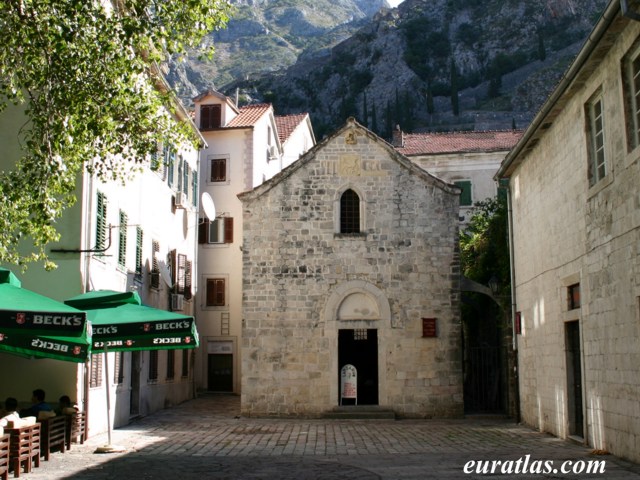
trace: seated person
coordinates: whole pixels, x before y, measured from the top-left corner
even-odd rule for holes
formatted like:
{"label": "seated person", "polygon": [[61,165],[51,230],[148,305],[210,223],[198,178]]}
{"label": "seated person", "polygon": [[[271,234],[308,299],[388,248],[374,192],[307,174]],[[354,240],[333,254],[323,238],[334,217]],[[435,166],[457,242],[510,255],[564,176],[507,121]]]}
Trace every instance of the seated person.
{"label": "seated person", "polygon": [[40,412],[52,412],[53,410],[50,404],[45,401],[45,394],[44,390],[40,389],[33,390],[32,402],[32,406],[28,408],[20,410],[20,416],[24,418],[25,417],[33,416],[38,418]]}
{"label": "seated person", "polygon": [[5,400],[4,413],[0,420],[0,427],[6,427],[10,421],[11,422],[21,420],[17,410],[18,403],[16,398],[9,397]]}
{"label": "seated person", "polygon": [[55,410],[56,414],[60,415],[65,414],[73,413],[73,411],[77,411],[77,407],[75,403],[71,402],[70,397],[66,395],[64,395],[59,398],[59,403]]}

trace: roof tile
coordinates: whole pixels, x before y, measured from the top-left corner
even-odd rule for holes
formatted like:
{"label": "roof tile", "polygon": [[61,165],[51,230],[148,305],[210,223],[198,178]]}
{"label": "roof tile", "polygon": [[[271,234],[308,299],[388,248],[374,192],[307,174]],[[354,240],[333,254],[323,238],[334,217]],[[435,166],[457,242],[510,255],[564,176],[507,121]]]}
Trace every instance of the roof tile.
{"label": "roof tile", "polygon": [[299,125],[307,118],[308,114],[306,112],[301,114],[294,114],[282,116],[276,116],[275,119],[278,132],[279,139],[281,143],[285,142],[297,127]]}
{"label": "roof tile", "polygon": [[407,156],[418,155],[454,153],[479,152],[506,151],[514,147],[523,134],[523,130],[506,130],[504,131],[466,131],[435,133],[420,133],[404,134],[404,147],[396,147],[397,151]]}
{"label": "roof tile", "polygon": [[257,122],[268,110],[272,108],[272,104],[254,104],[241,107],[239,115],[232,119],[224,128],[240,128],[253,127]]}

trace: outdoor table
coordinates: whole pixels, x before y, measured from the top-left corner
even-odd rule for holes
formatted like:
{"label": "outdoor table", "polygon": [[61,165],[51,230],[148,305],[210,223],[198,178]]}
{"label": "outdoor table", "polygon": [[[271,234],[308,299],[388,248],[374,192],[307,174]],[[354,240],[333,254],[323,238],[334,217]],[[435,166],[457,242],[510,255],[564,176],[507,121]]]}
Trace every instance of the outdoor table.
{"label": "outdoor table", "polygon": [[38,422],[33,425],[16,428],[7,428],[5,431],[10,435],[10,456],[9,461],[14,473],[14,477],[19,477],[22,463],[24,462],[24,469],[25,473],[31,472],[32,466],[39,467],[40,463],[40,441],[41,427]]}

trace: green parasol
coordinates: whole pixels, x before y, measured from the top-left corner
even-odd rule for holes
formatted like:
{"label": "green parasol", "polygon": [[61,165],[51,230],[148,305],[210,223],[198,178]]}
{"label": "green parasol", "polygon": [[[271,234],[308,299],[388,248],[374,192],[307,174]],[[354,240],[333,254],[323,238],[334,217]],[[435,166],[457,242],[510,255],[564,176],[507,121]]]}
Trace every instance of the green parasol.
{"label": "green parasol", "polygon": [[4,352],[26,357],[44,358],[48,358],[79,363],[83,363],[88,359],[90,344],[90,337],[85,330],[82,336],[78,337],[34,336],[23,333],[18,333],[10,332],[6,333],[0,332],[0,352]]}
{"label": "green parasol", "polygon": [[66,304],[85,311],[92,326],[92,353],[98,353],[106,350],[111,351],[159,350],[196,348],[199,344],[195,322],[193,317],[142,305],[138,292],[117,292],[106,290],[101,290],[86,293],[66,300]]}
{"label": "green parasol", "polygon": [[[85,310],[93,328],[92,353],[114,351],[159,350],[197,348],[199,343],[195,322],[193,317],[150,307],[143,305],[137,292],[118,292],[106,290],[88,292],[66,300],[66,304],[79,309]],[[123,448],[111,444],[111,424],[108,420],[108,444],[97,449],[95,453],[110,453],[122,451]],[[106,393],[108,419],[110,417],[111,404],[109,388],[107,386]],[[105,377],[109,379],[108,364],[105,358]]]}
{"label": "green parasol", "polygon": [[24,334],[30,337],[43,335],[48,336],[80,337],[86,334],[86,318],[85,313],[65,304],[21,287],[21,283],[11,271],[0,267],[0,332],[7,334],[12,333]]}

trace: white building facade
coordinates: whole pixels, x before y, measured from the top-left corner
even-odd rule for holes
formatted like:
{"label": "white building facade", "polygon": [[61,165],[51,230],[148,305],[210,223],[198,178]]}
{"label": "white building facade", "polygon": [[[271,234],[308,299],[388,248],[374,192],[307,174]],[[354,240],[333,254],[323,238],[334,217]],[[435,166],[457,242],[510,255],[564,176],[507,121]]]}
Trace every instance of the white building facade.
{"label": "white building facade", "polygon": [[276,117],[270,104],[248,105],[240,108],[229,98],[217,92],[209,91],[195,98],[195,121],[209,146],[201,152],[200,187],[202,193],[210,195],[215,206],[216,218],[207,218],[203,211],[200,212],[198,264],[200,290],[195,301],[201,345],[196,361],[195,374],[197,389],[203,391],[240,393],[241,366],[240,349],[242,330],[242,252],[243,218],[242,207],[237,195],[258,185],[275,175],[315,144],[315,140],[308,114]]}
{"label": "white building facade", "polygon": [[[85,172],[79,176],[76,189],[77,203],[63,213],[56,226],[62,238],[47,247],[47,252],[58,268],[48,273],[39,265],[32,265],[25,274],[16,272],[24,287],[60,301],[94,290],[137,291],[145,305],[167,310],[173,309],[187,315],[194,315],[192,296],[196,292],[197,218],[199,150],[205,143],[186,111],[177,104],[175,120],[189,123],[200,145],[166,145],[123,185],[120,181],[102,181]],[[53,360],[32,360],[1,353],[0,398],[12,396],[23,402],[29,402],[33,388],[43,388],[47,395],[46,400],[55,406],[60,395],[67,395],[87,412],[88,435],[93,435],[107,430],[106,387],[111,391],[112,426],[126,425],[133,416],[144,415],[193,398],[193,352],[171,351],[108,353],[109,378],[105,378],[106,365],[102,354],[93,355],[87,364],[74,364]],[[10,144],[2,143],[8,167],[17,153]],[[12,136],[10,122],[2,122],[3,134],[15,141],[19,138],[16,130]]]}
{"label": "white building facade", "polygon": [[469,221],[473,205],[477,202],[496,197],[498,190],[494,176],[506,155],[522,136],[522,130],[486,131],[465,131],[434,133],[416,133],[406,134],[399,130],[394,131],[393,145],[396,149],[422,168],[462,189],[460,200],[460,220],[464,223]]}

